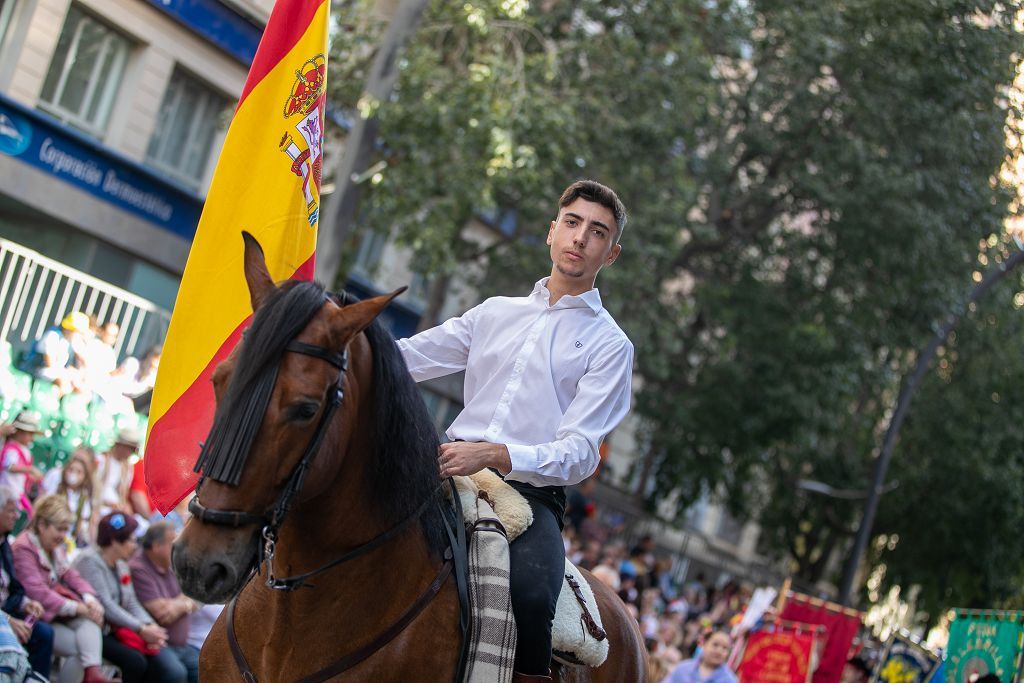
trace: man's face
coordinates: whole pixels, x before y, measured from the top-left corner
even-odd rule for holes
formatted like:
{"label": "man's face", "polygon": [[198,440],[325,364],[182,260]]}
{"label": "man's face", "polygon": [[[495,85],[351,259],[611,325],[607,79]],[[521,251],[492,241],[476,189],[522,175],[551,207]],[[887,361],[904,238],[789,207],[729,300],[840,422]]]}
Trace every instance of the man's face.
{"label": "man's face", "polygon": [[560,210],[557,219],[551,223],[546,242],[549,246],[554,269],[570,280],[590,285],[601,268],[614,262],[622,247],[615,243],[617,227],[613,212],[600,204],[581,198],[577,199]]}
{"label": "man's face", "polygon": [[165,534],[164,538],[160,542],[155,542],[150,550],[155,563],[162,567],[169,567],[171,560],[171,553],[172,545],[175,539],[175,533],[173,529],[168,529]]}

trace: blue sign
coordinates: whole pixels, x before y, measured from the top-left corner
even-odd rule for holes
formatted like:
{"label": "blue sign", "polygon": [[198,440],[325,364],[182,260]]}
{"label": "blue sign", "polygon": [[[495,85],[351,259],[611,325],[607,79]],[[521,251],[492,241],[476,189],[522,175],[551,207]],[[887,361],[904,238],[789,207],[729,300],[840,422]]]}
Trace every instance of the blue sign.
{"label": "blue sign", "polygon": [[250,65],[253,60],[263,32],[263,27],[242,16],[218,0],[149,0],[150,3],[176,19],[246,65]]}
{"label": "blue sign", "polygon": [[194,236],[202,208],[202,198],[159,176],[154,172],[113,152],[76,131],[71,130],[44,114],[30,110],[4,96],[0,96],[0,152],[17,158],[27,164],[43,170],[58,179],[191,241]]}

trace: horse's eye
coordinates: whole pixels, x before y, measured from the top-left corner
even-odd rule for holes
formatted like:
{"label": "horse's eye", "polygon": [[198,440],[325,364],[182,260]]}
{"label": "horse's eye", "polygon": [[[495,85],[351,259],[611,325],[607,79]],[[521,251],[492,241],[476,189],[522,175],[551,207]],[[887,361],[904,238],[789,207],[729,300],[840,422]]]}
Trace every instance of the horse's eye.
{"label": "horse's eye", "polygon": [[319,411],[319,405],[314,402],[304,402],[290,406],[288,411],[289,417],[292,421],[303,422],[311,420]]}

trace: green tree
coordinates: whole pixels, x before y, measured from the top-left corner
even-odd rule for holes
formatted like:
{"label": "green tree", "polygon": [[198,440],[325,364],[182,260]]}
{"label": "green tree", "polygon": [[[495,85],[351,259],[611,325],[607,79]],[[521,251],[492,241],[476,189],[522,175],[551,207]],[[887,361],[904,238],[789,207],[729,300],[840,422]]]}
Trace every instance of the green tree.
{"label": "green tree", "polygon": [[[366,194],[359,221],[394,234],[415,251],[417,267],[440,282],[480,258],[489,265],[482,291],[522,291],[548,264],[540,237],[553,213],[553,193],[579,176],[594,177],[616,187],[632,213],[620,261],[601,275],[602,296],[638,348],[638,408],[646,426],[646,468],[658,497],[677,496],[681,508],[705,494],[721,495],[734,511],[759,517],[767,548],[791,559],[800,579],[822,579],[829,552],[845,543],[856,519],[857,506],[801,493],[794,484],[807,477],[845,488],[862,488],[898,383],[934,324],[969,284],[980,242],[989,238],[1005,217],[1007,194],[992,180],[1004,156],[1005,87],[1012,81],[1014,52],[1020,45],[1010,6],[986,0],[698,1],[682,0],[540,2],[484,0],[462,4],[434,2],[407,50],[394,97],[380,105],[380,159],[385,165]],[[516,215],[517,231],[489,250],[462,238],[462,225],[485,208]],[[341,105],[356,105],[336,90]]]}

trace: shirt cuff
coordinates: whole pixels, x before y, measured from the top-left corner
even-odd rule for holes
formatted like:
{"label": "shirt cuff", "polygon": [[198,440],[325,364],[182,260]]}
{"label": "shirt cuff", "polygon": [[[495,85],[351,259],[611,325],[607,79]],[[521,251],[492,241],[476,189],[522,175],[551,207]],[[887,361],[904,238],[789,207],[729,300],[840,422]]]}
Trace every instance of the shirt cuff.
{"label": "shirt cuff", "polygon": [[509,454],[512,468],[505,478],[529,484],[536,472],[537,457],[536,452],[536,447],[532,446],[521,445],[505,444]]}
{"label": "shirt cuff", "polygon": [[77,613],[77,602],[71,599],[67,599],[57,612],[61,616],[75,616]]}
{"label": "shirt cuff", "polygon": [[91,594],[85,593],[83,596],[83,601],[88,604],[89,603],[100,603],[97,597]]}

